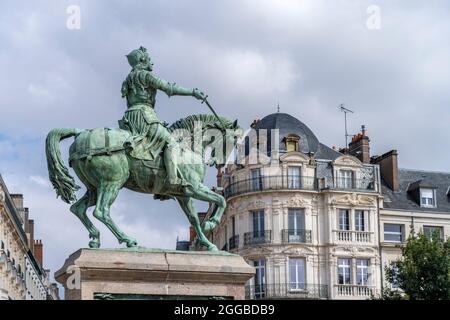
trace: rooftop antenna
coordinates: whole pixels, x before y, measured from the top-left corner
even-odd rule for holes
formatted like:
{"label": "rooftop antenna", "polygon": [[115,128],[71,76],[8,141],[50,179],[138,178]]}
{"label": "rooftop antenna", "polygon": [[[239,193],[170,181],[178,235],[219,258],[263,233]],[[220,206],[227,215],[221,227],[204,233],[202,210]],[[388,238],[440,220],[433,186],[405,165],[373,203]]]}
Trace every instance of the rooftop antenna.
{"label": "rooftop antenna", "polygon": [[350,110],[347,108],[345,108],[345,106],[342,102],[339,106],[340,111],[344,112],[345,128],[345,148],[348,149],[348,138],[350,135],[348,134],[347,127],[347,113],[354,113],[354,111]]}
{"label": "rooftop antenna", "polygon": [[277,105],[277,111],[279,114],[280,110],[280,105],[278,100]]}

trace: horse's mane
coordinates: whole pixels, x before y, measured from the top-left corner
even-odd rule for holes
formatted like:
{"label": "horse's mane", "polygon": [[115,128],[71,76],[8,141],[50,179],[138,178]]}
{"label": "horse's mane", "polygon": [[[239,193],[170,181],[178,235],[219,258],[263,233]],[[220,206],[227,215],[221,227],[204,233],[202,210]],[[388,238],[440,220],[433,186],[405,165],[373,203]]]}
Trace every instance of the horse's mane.
{"label": "horse's mane", "polygon": [[[199,114],[195,115],[191,115],[176,121],[167,128],[171,132],[177,129],[186,129],[191,132],[193,131],[196,122],[202,122],[203,127],[207,124],[217,123],[218,121],[215,115],[207,114]],[[232,125],[231,121],[223,117],[219,117],[222,121],[227,127]]]}

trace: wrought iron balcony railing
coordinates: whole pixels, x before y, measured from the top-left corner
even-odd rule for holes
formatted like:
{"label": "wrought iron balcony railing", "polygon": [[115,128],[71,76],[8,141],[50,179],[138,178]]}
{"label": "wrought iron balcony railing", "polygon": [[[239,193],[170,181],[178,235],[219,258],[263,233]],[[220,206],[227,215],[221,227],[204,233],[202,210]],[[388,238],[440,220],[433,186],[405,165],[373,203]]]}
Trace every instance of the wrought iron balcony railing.
{"label": "wrought iron balcony railing", "polygon": [[252,285],[246,286],[246,299],[328,299],[328,286],[324,285],[301,283],[280,283],[278,284],[270,284]]}
{"label": "wrought iron balcony railing", "polygon": [[235,249],[239,247],[239,235],[235,235],[231,237],[230,236],[229,243],[229,250],[231,250]]}
{"label": "wrought iron balcony railing", "polygon": [[312,242],[311,235],[311,230],[299,229],[283,229],[282,232],[282,242],[285,243],[310,243]]}
{"label": "wrought iron balcony railing", "polygon": [[248,232],[244,234],[244,246],[263,244],[271,243],[272,239],[272,235],[271,230],[264,230],[260,231],[256,231]]}
{"label": "wrought iron balcony railing", "polygon": [[370,191],[368,192],[378,191],[378,186],[375,180],[371,179],[363,179],[343,178],[336,177],[334,178],[324,178],[319,184],[320,189],[336,189],[349,190]]}
{"label": "wrought iron balcony railing", "polygon": [[316,177],[311,177],[271,175],[272,176],[262,176],[258,178],[248,179],[237,181],[232,183],[225,188],[224,192],[225,198],[229,198],[233,196],[259,191],[282,190],[317,190],[318,185]]}

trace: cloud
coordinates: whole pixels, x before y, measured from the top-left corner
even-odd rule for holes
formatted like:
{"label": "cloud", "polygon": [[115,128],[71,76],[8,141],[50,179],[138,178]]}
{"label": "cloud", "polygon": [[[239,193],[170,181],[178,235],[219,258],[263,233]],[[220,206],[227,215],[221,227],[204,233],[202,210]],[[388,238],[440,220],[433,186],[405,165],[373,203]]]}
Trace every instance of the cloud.
{"label": "cloud", "polygon": [[[282,112],[293,114],[310,127],[322,142],[330,146],[343,146],[343,118],[337,107],[342,102],[355,111],[349,118],[349,131],[354,134],[362,123],[367,125],[373,154],[380,154],[394,148],[399,150],[400,167],[449,171],[450,101],[450,43],[448,39],[450,5],[445,1],[386,1],[260,0],[196,1],[195,6],[189,1],[95,1],[79,0],[82,21],[80,30],[66,29],[66,8],[74,2],[44,0],[29,2],[3,0],[0,4],[0,112],[0,170],[12,192],[22,192],[36,222],[37,237],[44,238],[46,264],[53,270],[59,268],[70,253],[88,243],[87,233],[67,205],[58,199],[47,181],[44,141],[48,130],[57,127],[115,127],[126,107],[120,93],[120,86],[129,69],[124,54],[141,45],[147,46],[155,64],[155,72],[165,79],[187,87],[198,87],[206,92],[215,109],[221,114],[239,121],[244,128],[254,119],[276,112],[278,101]],[[110,213],[119,226],[146,246],[174,248],[176,236],[187,237],[188,222],[175,201],[157,202],[149,196],[123,190]],[[162,120],[170,122],[189,114],[209,112],[204,105],[189,97],[168,97],[158,93],[156,110]],[[367,7],[373,3],[381,8],[381,30],[370,30],[366,28]],[[117,242],[108,230],[93,218],[100,229],[104,246],[117,246]],[[67,140],[60,144],[65,160],[71,141]],[[214,183],[214,170],[209,170],[207,185]],[[205,204],[196,203],[198,210],[205,210]]]}
{"label": "cloud", "polygon": [[31,177],[30,175],[30,180],[38,185],[43,187],[50,188],[51,186],[51,185],[48,179],[43,177],[39,175],[32,175]]}

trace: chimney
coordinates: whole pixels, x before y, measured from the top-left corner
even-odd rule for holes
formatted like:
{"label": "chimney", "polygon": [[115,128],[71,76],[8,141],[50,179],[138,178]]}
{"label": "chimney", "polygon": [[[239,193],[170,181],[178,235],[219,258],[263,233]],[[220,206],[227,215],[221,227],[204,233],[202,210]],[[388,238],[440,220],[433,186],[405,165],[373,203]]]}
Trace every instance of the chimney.
{"label": "chimney", "polygon": [[[189,227],[190,235],[190,242],[193,242],[197,234],[195,230],[192,226]],[[207,212],[198,212],[198,218],[200,222],[203,222],[207,214]]]}
{"label": "chimney", "polygon": [[193,227],[191,225],[189,228],[189,241],[192,243],[194,240],[196,236],[196,233]]}
{"label": "chimney", "polygon": [[40,263],[41,267],[43,267],[43,247],[42,240],[35,240],[34,243],[34,255],[37,261]]}
{"label": "chimney", "polygon": [[358,158],[361,162],[366,163],[370,163],[371,159],[370,158],[370,149],[369,142],[370,142],[369,138],[366,133],[366,130],[365,125],[361,125],[361,132],[357,134],[352,137],[352,141],[349,144],[348,149],[348,153]]}
{"label": "chimney", "polygon": [[34,255],[34,220],[30,218],[26,224],[26,227],[25,231],[28,237],[28,244],[31,251]]}
{"label": "chimney", "polygon": [[217,170],[216,181],[217,187],[221,187],[222,185],[222,178],[223,174],[221,168],[218,168]]}
{"label": "chimney", "polygon": [[10,194],[11,197],[16,208],[16,209],[20,210],[23,209],[23,194]]}
{"label": "chimney", "polygon": [[378,157],[371,158],[372,163],[380,165],[380,173],[382,178],[390,188],[394,191],[399,191],[398,164],[398,154],[397,150],[392,150]]}

